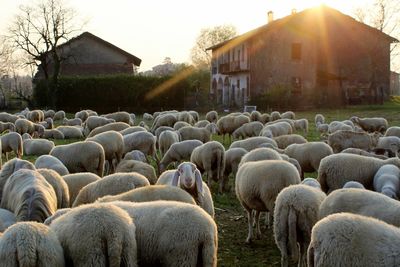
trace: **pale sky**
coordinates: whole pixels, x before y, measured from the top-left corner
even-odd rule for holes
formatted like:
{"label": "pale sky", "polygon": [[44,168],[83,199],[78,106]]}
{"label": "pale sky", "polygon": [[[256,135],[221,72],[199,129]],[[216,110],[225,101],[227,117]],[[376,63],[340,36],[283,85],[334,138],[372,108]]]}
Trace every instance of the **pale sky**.
{"label": "pale sky", "polygon": [[[67,4],[76,10],[81,18],[88,20],[88,24],[84,29],[142,59],[139,71],[145,71],[156,65],[161,64],[165,57],[170,57],[174,63],[190,62],[190,52],[201,29],[224,24],[231,24],[237,27],[239,34],[246,32],[267,23],[267,12],[271,10],[274,14],[274,18],[280,18],[290,14],[293,7],[298,11],[324,3],[345,13],[351,15],[356,7],[365,6],[371,0],[327,0],[323,1],[313,0],[250,0],[245,1],[229,0],[146,0],[66,0]],[[32,4],[33,0],[0,0],[0,34],[5,33],[9,22],[18,11],[18,6],[22,4]]]}

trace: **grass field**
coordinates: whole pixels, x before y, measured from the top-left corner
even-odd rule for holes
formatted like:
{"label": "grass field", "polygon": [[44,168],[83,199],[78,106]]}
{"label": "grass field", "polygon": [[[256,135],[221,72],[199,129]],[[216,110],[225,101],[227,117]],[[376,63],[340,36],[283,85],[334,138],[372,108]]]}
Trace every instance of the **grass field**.
{"label": "grass field", "polygon": [[[244,211],[237,200],[233,190],[234,178],[230,177],[231,192],[220,195],[213,194],[216,211],[216,220],[218,227],[219,240],[218,257],[218,266],[241,266],[245,267],[256,266],[280,266],[280,253],[275,244],[272,229],[266,229],[264,222],[262,230],[263,234],[261,240],[257,240],[253,243],[249,245],[244,243],[247,233],[247,219]],[[320,113],[324,115],[327,121],[347,119],[354,115],[361,117],[385,117],[391,126],[400,125],[400,102],[395,99],[383,105],[363,106],[355,106],[344,109],[332,110],[315,110],[303,112],[296,112],[296,118],[307,118],[311,124],[307,138],[310,141],[318,141],[319,137],[315,130],[314,117],[316,113]],[[56,144],[61,144],[73,142],[78,140],[70,140],[66,141],[57,141]],[[316,177],[316,173],[309,173],[304,177]],[[213,136],[213,139],[222,142],[221,136]],[[33,162],[36,157],[23,157]],[[212,187],[212,191],[217,192],[215,183]],[[230,144],[226,143],[224,147],[229,147]],[[137,121],[140,121],[140,116]]]}

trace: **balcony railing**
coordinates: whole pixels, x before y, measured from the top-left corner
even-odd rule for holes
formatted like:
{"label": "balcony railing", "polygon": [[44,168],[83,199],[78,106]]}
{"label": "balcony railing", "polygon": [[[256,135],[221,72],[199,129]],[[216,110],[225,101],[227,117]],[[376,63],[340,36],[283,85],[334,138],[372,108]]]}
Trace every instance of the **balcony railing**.
{"label": "balcony railing", "polygon": [[249,68],[247,63],[245,66],[242,64],[240,64],[240,61],[231,61],[231,62],[220,64],[219,65],[219,73],[226,74],[238,72],[242,72],[249,71]]}

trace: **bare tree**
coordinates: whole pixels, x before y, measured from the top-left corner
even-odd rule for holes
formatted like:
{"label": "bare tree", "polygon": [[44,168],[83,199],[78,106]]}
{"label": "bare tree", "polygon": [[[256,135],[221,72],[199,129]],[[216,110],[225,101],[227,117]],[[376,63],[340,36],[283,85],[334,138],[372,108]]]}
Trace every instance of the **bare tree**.
{"label": "bare tree", "polygon": [[191,59],[193,63],[196,67],[209,67],[211,63],[211,51],[207,51],[206,49],[221,42],[227,41],[237,35],[237,29],[232,25],[223,25],[221,26],[217,26],[209,28],[205,28],[201,30],[197,38],[194,46],[191,51]]}

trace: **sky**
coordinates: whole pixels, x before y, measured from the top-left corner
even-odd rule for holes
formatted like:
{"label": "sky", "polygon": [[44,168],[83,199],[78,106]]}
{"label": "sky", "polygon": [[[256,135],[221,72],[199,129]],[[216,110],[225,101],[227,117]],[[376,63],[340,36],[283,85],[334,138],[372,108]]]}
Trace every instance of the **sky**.
{"label": "sky", "polygon": [[[226,24],[231,24],[236,26],[239,35],[267,23],[267,11],[274,11],[274,18],[280,18],[290,14],[292,9],[299,11],[324,3],[346,14],[352,15],[356,7],[365,6],[371,0],[327,0],[323,1],[315,0],[249,0],[245,1],[229,0],[167,0],[66,0],[65,3],[76,10],[81,20],[88,21],[83,31],[88,31],[132,54],[142,59],[139,71],[145,71],[150,69],[154,66],[162,63],[165,57],[170,57],[173,63],[190,62],[190,52],[201,29]],[[0,34],[5,33],[10,22],[18,11],[18,6],[35,3],[31,0],[0,0]]]}

